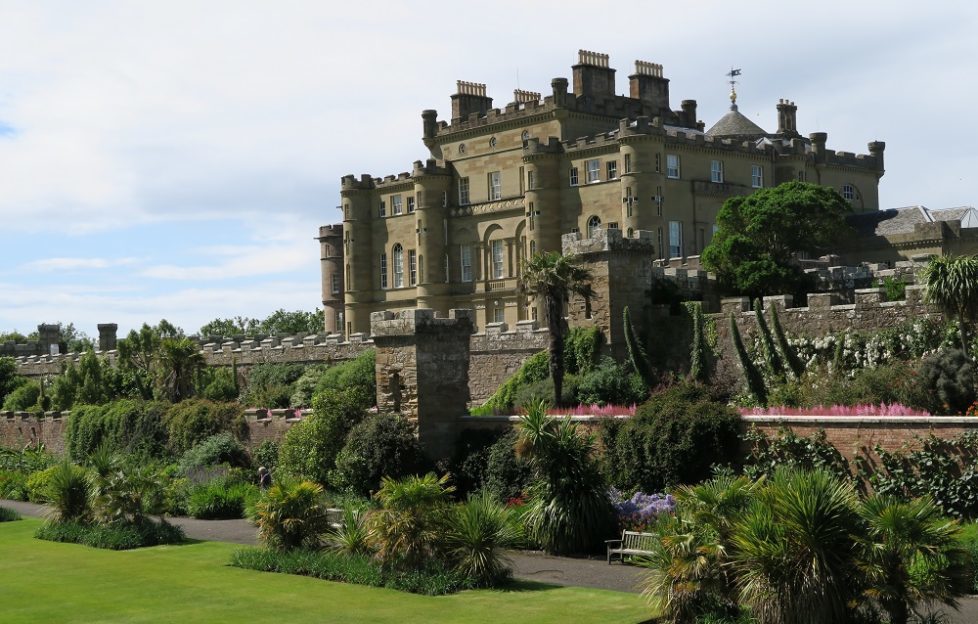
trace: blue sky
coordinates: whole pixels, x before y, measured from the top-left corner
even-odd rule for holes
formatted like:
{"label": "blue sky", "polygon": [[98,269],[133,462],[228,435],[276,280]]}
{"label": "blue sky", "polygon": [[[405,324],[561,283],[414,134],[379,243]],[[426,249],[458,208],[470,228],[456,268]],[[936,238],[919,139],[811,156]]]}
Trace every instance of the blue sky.
{"label": "blue sky", "polygon": [[725,73],[732,66],[743,68],[739,109],[769,131],[776,128],[775,104],[781,96],[796,101],[800,132],[827,131],[830,148],[864,153],[869,140],[886,140],[886,174],[880,186],[883,207],[923,204],[933,208],[974,204],[978,37],[978,10],[967,3],[821,2],[798,11],[785,2],[696,3],[678,14],[675,3],[647,2],[612,5],[574,1],[466,3],[243,1],[77,2],[0,2],[0,330],[30,331],[40,322],[71,321],[91,335],[99,322],[118,322],[122,331],[164,317],[191,332],[213,317],[265,316],[278,308],[311,310],[320,303],[317,226],[338,220],[339,178],[346,173],[384,175],[404,171],[427,154],[421,142],[420,110],[435,107],[446,118],[456,79],[485,82],[498,107],[507,104],[515,87],[547,93],[552,77],[569,75],[579,47],[610,54],[623,93],[635,58],[664,64],[675,109],[683,99],[697,99],[699,116],[709,127],[728,107]]}

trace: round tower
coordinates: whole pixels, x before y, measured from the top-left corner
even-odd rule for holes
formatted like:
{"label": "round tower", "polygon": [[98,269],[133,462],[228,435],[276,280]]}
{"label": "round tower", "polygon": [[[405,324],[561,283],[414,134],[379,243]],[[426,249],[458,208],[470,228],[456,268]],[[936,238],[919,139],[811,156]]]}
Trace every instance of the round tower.
{"label": "round tower", "polygon": [[327,334],[344,333],[345,329],[343,324],[344,310],[344,277],[343,224],[334,224],[320,227],[319,232],[319,238],[321,253],[321,274],[322,282],[321,287],[324,318],[324,329]]}
{"label": "round tower", "polygon": [[342,228],[342,242],[344,301],[344,317],[345,327],[343,333],[370,332],[370,306],[375,288],[373,278],[373,250],[371,230],[374,207],[373,179],[368,175],[362,175],[360,181],[349,175],[342,179],[341,193],[342,209],[344,217]]}
{"label": "round tower", "polygon": [[417,260],[418,280],[416,290],[416,304],[418,308],[428,308],[447,314],[449,306],[445,297],[447,290],[444,259],[447,251],[446,229],[447,207],[452,177],[444,168],[439,168],[433,158],[425,162],[415,161],[412,176],[415,182],[414,191],[417,198],[416,216]]}

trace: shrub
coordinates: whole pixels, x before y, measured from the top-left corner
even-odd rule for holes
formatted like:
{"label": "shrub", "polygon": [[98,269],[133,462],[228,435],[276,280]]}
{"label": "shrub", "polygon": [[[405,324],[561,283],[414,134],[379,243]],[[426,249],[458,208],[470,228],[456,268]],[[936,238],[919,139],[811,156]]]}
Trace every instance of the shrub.
{"label": "shrub", "polygon": [[264,466],[269,470],[274,472],[277,465],[279,453],[279,443],[273,440],[263,440],[253,452],[252,464],[256,466]]}
{"label": "shrub", "polygon": [[205,368],[203,373],[206,377],[203,387],[199,393],[202,398],[216,402],[226,402],[233,401],[238,398],[239,390],[234,378],[235,372],[234,368]]}
{"label": "shrub", "polygon": [[17,374],[18,367],[14,357],[0,357],[0,405],[3,405],[8,394],[21,385],[26,382],[27,379]]}
{"label": "shrub", "polygon": [[311,405],[313,396],[326,368],[325,366],[319,365],[313,365],[307,367],[293,385],[289,403],[291,407],[307,407]]}
{"label": "shrub", "polygon": [[363,392],[362,388],[352,387],[342,391],[325,390],[315,396],[313,403],[313,413],[288,431],[280,447],[278,462],[279,472],[325,485],[329,482],[329,473],[335,468],[336,458],[343,447],[350,429],[364,418],[366,410],[371,401]]}
{"label": "shrub", "polygon": [[190,516],[200,519],[236,519],[245,517],[245,510],[259,498],[259,489],[254,484],[230,482],[226,479],[216,479],[206,484],[194,487],[190,490],[187,507]]}
{"label": "shrub", "polygon": [[506,501],[520,497],[527,490],[533,479],[533,472],[529,462],[525,459],[517,455],[515,446],[518,439],[517,431],[511,431],[503,436],[490,447],[486,469],[484,488],[495,496],[499,501]]}
{"label": "shrub", "polygon": [[0,523],[14,521],[22,519],[19,514],[13,510],[5,507],[0,506]]}
{"label": "shrub", "polygon": [[104,474],[96,474],[93,487],[95,498],[93,507],[99,522],[106,524],[139,525],[150,521],[145,514],[149,512],[157,512],[152,503],[162,500],[162,485],[157,474],[151,466],[131,466],[125,470],[115,465]]}
{"label": "shrub", "polygon": [[250,465],[248,454],[245,449],[237,439],[228,432],[224,432],[210,436],[197,444],[183,455],[180,462],[180,468],[185,473],[197,468],[221,464],[246,468]]}
{"label": "shrub", "polygon": [[28,500],[27,478],[27,474],[23,472],[15,470],[0,470],[0,498],[22,501]]}
{"label": "shrub", "polygon": [[91,484],[88,471],[81,467],[64,460],[50,469],[46,490],[46,497],[54,511],[56,520],[61,522],[70,521],[79,521],[84,522],[90,515],[90,506]]}
{"label": "shrub", "polygon": [[50,491],[49,486],[52,476],[59,466],[52,466],[43,470],[34,472],[29,475],[26,480],[27,500],[34,503],[45,503],[49,502]]}
{"label": "shrub", "polygon": [[520,528],[513,512],[495,500],[487,493],[481,493],[455,508],[449,519],[449,525],[446,537],[448,553],[456,570],[480,586],[492,586],[509,577],[511,572],[505,549],[513,547],[520,540]]}
{"label": "shrub", "polygon": [[639,403],[647,398],[648,392],[647,387],[641,377],[636,373],[630,373],[623,367],[610,358],[603,358],[600,364],[577,378],[574,390],[574,399],[577,403],[590,405],[594,404],[599,405],[613,404],[618,405],[627,405]]}
{"label": "shrub", "polygon": [[438,478],[433,472],[422,476],[410,476],[398,481],[384,477],[381,487],[375,495],[383,508],[370,517],[370,535],[385,568],[419,569],[443,547],[442,536],[446,521],[449,499],[454,488],[447,485],[448,475]]}
{"label": "shrub", "polygon": [[[525,411],[541,401],[552,401],[554,394],[553,380],[549,377],[521,384],[512,395],[512,407],[505,412],[512,413],[514,407],[518,410]],[[565,405],[575,404],[579,377],[573,374],[565,374],[561,390],[561,403]]]}
{"label": "shrub", "polygon": [[34,472],[50,466],[57,462],[56,457],[45,450],[43,443],[33,446],[26,447],[20,450],[11,450],[0,447],[0,470],[9,470],[25,472]]}
{"label": "shrub", "polygon": [[678,384],[654,395],[636,410],[636,415],[628,421],[608,420],[603,423],[601,435],[606,450],[605,461],[611,482],[621,490],[662,491],[676,484],[698,482],[710,476],[712,466],[736,463],[738,458],[740,417],[734,409],[712,398],[705,387],[693,384]]}
{"label": "shrub", "polygon": [[660,517],[675,512],[676,502],[672,495],[647,494],[640,491],[636,492],[632,497],[626,499],[622,493],[613,488],[608,493],[616,512],[619,526],[623,529],[635,531],[650,532]]}
{"label": "shrub", "polygon": [[330,549],[348,554],[364,554],[369,552],[369,533],[366,518],[366,505],[348,505],[343,510],[343,517],[340,526],[332,529],[326,534],[326,544]]}
{"label": "shrub", "polygon": [[376,395],[376,367],[375,351],[371,349],[363,352],[354,359],[337,364],[326,369],[320,378],[316,386],[316,394],[326,390],[344,390],[352,388],[358,388],[361,395],[372,398],[367,407],[373,406],[373,399]]}
{"label": "shrub", "polygon": [[[549,355],[545,350],[528,357],[514,375],[505,381],[484,403],[485,408],[501,412],[510,412],[516,404],[516,394],[523,386],[531,383],[549,379]],[[552,384],[551,386],[551,398],[553,395]]]}
{"label": "shrub", "polygon": [[268,547],[275,550],[286,550],[319,546],[321,537],[328,528],[326,509],[323,503],[323,488],[318,484],[307,481],[295,483],[284,483],[280,481],[269,488],[255,505],[255,517],[258,528],[259,539]]}
{"label": "shrub", "polygon": [[138,524],[120,523],[89,525],[76,522],[45,522],[35,533],[36,538],[50,541],[82,544],[97,548],[116,550],[124,550],[164,544],[177,544],[186,539],[181,528],[162,521],[147,520]]}
{"label": "shrub", "polygon": [[336,469],[331,478],[337,487],[349,489],[358,494],[366,496],[377,490],[383,477],[396,479],[422,470],[426,462],[413,425],[400,415],[378,414],[369,417],[352,428],[348,436],[345,445],[336,457]]}
{"label": "shrub", "polygon": [[448,471],[451,476],[458,496],[465,496],[482,488],[486,479],[487,465],[491,446],[502,436],[499,432],[490,430],[466,429],[461,431],[454,445],[454,452],[449,464]]}
{"label": "shrub", "polygon": [[249,371],[246,389],[242,397],[242,402],[247,405],[258,407],[281,408],[289,407],[290,399],[292,392],[292,386],[302,375],[305,367],[301,364],[279,363],[264,363],[253,366]]}
{"label": "shrub", "polygon": [[976,399],[976,375],[973,363],[962,350],[948,350],[926,358],[921,362],[920,375],[925,386],[936,400],[929,407],[929,411],[933,414],[947,413],[956,414],[964,414],[968,408]]}
{"label": "shrub", "polygon": [[848,462],[836,447],[829,443],[824,430],[820,430],[807,437],[798,436],[791,429],[781,428],[773,439],[754,426],[742,437],[750,447],[744,468],[745,473],[754,478],[770,475],[780,468],[793,468],[803,470],[811,470],[820,469],[828,471],[841,480],[852,480],[852,475]]}
{"label": "shrub", "polygon": [[37,407],[41,392],[41,387],[39,383],[35,381],[26,381],[15,388],[7,394],[2,405],[4,410],[21,411],[27,411]]}
{"label": "shrub", "polygon": [[236,403],[219,403],[203,399],[196,399],[183,401],[170,407],[166,412],[165,421],[168,438],[168,448],[175,455],[181,455],[209,437],[222,432],[229,432],[241,439],[247,436],[247,428],[241,406]]}
{"label": "shrub", "polygon": [[71,417],[68,421],[67,448],[69,455],[76,460],[83,460],[102,446],[110,452],[147,457],[160,457],[165,454],[167,435],[163,420],[168,404],[162,402],[133,400],[118,400],[101,406],[80,405],[73,407]]}

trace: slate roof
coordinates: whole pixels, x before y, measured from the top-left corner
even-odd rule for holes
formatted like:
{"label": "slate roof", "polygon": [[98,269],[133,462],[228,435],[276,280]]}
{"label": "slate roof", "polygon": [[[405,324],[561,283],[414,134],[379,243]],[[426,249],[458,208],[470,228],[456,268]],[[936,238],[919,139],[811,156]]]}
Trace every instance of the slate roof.
{"label": "slate roof", "polygon": [[706,133],[708,136],[719,137],[725,137],[729,136],[740,137],[760,137],[767,136],[767,132],[738,111],[734,105],[731,110],[717,121]]}
{"label": "slate roof", "polygon": [[978,215],[973,207],[961,207],[931,210],[923,206],[910,206],[857,214],[848,217],[849,223],[863,236],[882,236],[912,233],[916,224],[938,221],[961,220],[963,228],[978,227]]}

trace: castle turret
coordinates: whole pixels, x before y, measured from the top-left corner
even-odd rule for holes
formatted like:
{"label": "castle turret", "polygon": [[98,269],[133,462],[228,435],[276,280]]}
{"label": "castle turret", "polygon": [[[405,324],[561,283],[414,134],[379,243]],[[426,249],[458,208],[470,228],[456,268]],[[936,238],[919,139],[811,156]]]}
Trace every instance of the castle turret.
{"label": "castle turret", "polygon": [[334,224],[320,227],[318,239],[320,243],[321,253],[321,286],[324,320],[324,329],[327,334],[344,333],[343,319],[344,307],[344,276],[343,231],[343,224]]}
{"label": "castle turret", "polygon": [[885,172],[884,161],[884,151],[887,143],[880,141],[875,141],[868,143],[869,154],[876,159],[876,167],[880,176]]}
{"label": "castle turret", "polygon": [[609,55],[579,49],[579,62],[572,67],[574,94],[579,97],[583,96],[602,97],[615,97],[615,69],[609,67]]}
{"label": "castle turret", "polygon": [[827,133],[823,132],[816,132],[809,135],[816,164],[824,164],[826,160],[827,153],[826,153]]}
{"label": "castle turret", "polygon": [[415,161],[412,176],[414,180],[414,192],[417,198],[416,218],[417,254],[417,285],[416,289],[417,307],[433,309],[447,314],[447,305],[443,299],[447,291],[445,275],[445,266],[448,194],[450,190],[452,178],[448,171],[439,167],[434,159],[428,159],[423,165],[421,161]]}
{"label": "castle turret", "polygon": [[697,128],[697,104],[696,100],[688,99],[681,102],[681,114],[680,116],[682,125],[688,128]]}
{"label": "castle turret", "polygon": [[554,106],[561,107],[565,106],[568,92],[568,81],[566,78],[558,77],[552,79],[551,83]]}
{"label": "castle turret", "polygon": [[372,219],[375,208],[373,200],[373,179],[365,173],[358,181],[351,174],[342,178],[341,193],[343,215],[344,299],[346,334],[369,331],[371,294],[374,289],[374,277],[373,264],[374,254],[372,240]]}

